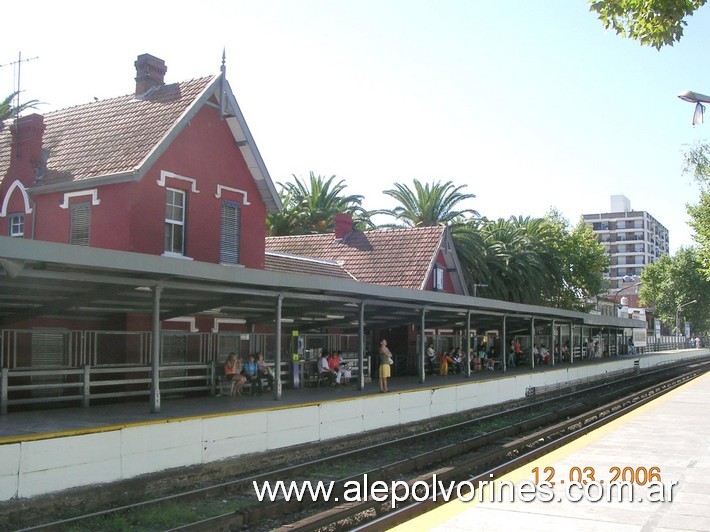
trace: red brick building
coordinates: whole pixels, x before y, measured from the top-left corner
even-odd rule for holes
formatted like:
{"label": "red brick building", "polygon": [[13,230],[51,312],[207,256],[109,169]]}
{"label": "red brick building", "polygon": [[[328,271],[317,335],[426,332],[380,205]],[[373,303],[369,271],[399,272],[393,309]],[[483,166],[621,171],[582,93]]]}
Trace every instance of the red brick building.
{"label": "red brick building", "polygon": [[281,209],[280,200],[227,81],[223,65],[221,74],[168,85],[163,81],[167,68],[162,60],[143,53],[136,62],[136,93],[86,104],[41,115],[24,116],[0,135],[0,235],[73,244],[263,269],[266,214]]}

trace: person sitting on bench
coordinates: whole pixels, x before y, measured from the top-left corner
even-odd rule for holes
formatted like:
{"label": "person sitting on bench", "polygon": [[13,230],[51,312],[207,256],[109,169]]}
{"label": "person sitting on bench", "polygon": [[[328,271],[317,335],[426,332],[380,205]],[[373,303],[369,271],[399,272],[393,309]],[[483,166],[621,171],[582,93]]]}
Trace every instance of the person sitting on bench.
{"label": "person sitting on bench", "polygon": [[324,351],[320,360],[318,364],[318,370],[319,378],[331,385],[334,386],[336,385],[336,374],[334,370],[330,367],[329,362],[329,357],[327,351]]}
{"label": "person sitting on bench", "polygon": [[262,395],[262,386],[261,379],[259,376],[258,366],[255,360],[254,355],[250,355],[248,362],[244,364],[243,374],[246,379],[251,385],[251,396],[254,396],[255,394]]}
{"label": "person sitting on bench", "polygon": [[274,377],[271,373],[270,368],[265,364],[263,353],[259,352],[257,355],[257,359],[256,361],[258,369],[258,373],[259,379],[266,379],[269,391],[273,390]]}

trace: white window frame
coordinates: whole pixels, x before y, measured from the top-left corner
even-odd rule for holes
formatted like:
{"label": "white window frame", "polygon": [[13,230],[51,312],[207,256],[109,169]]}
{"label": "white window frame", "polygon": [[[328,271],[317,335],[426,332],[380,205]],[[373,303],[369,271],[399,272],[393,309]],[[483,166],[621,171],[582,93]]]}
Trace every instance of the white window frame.
{"label": "white window frame", "polygon": [[[165,228],[166,232],[164,240],[164,255],[169,256],[185,256],[186,219],[187,201],[187,193],[182,190],[166,187],[166,195],[165,206],[166,210],[165,217]],[[171,194],[174,201],[176,197],[182,197],[182,204],[180,206],[182,210],[182,216],[180,219],[176,218],[169,218],[167,212],[168,202]],[[174,227],[181,227],[182,231],[180,245],[180,250],[176,251],[174,231]],[[168,237],[167,232],[169,227],[170,229],[170,241],[168,244]],[[177,206],[177,204],[173,203],[169,205]]]}
{"label": "white window frame", "polygon": [[9,215],[8,226],[8,236],[15,238],[24,238],[24,234],[25,222],[23,213],[17,213]]}
{"label": "white window frame", "polygon": [[432,276],[432,286],[433,290],[438,291],[444,291],[444,268],[439,265],[440,264],[435,264],[433,269]]}

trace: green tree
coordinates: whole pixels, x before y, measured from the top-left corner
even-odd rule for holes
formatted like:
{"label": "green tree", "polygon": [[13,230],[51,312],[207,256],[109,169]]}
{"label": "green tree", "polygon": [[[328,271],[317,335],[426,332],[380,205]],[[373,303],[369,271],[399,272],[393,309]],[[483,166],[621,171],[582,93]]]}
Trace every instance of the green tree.
{"label": "green tree", "polygon": [[554,289],[550,291],[548,304],[560,308],[573,310],[588,311],[591,307],[590,300],[601,293],[606,286],[602,274],[608,271],[609,259],[604,247],[599,242],[591,227],[582,220],[571,230],[567,220],[563,218],[559,212],[552,210],[546,217],[548,221],[555,229],[556,234],[550,245],[557,250],[553,260],[558,261],[556,276],[560,283]]}
{"label": "green tree", "polygon": [[292,235],[330,232],[334,230],[334,216],[338,213],[346,213],[352,215],[355,222],[361,226],[371,227],[370,214],[361,207],[363,196],[357,195],[342,195],[346,186],[343,180],[335,182],[336,175],[326,178],[311,171],[308,180],[301,180],[294,175],[294,183],[279,183],[281,190],[280,194],[284,207],[282,212],[269,215],[267,219],[267,229],[270,236]]}
{"label": "green tree", "polygon": [[486,272],[489,277],[482,282],[489,285],[486,289],[486,297],[521,303],[538,304],[542,303],[544,290],[549,278],[549,272],[546,268],[544,257],[540,255],[541,243],[536,237],[534,230],[530,231],[534,226],[530,219],[512,217],[508,219],[501,219],[486,222],[481,227],[485,249]]}
{"label": "green tree", "polygon": [[475,198],[475,194],[466,194],[461,192],[467,185],[454,186],[450,181],[443,183],[439,181],[423,184],[419,180],[413,179],[413,189],[407,185],[395,183],[395,190],[385,190],[384,193],[398,201],[399,205],[393,209],[376,211],[380,214],[385,214],[393,217],[398,221],[410,227],[421,226],[446,225],[464,224],[468,216],[478,216],[477,211],[470,209],[460,209],[459,205],[464,201]]}
{"label": "green tree", "polygon": [[710,145],[703,143],[697,143],[685,153],[683,172],[687,174],[692,174],[701,185],[700,200],[697,205],[686,205],[687,211],[691,219],[689,223],[695,231],[693,237],[699,246],[697,252],[706,278],[710,280],[710,160]]}
{"label": "green tree", "polygon": [[13,103],[19,94],[17,91],[11,94],[0,103],[0,132],[4,129],[7,120],[17,116],[24,111],[30,109],[36,109],[40,102],[36,100],[32,100],[18,105]]}
{"label": "green tree", "polygon": [[542,304],[573,310],[584,310],[588,307],[587,300],[600,293],[605,285],[602,276],[609,263],[606,253],[591,229],[582,221],[571,231],[568,222],[555,210],[543,218],[521,217],[493,220],[477,220],[460,227],[455,233],[457,243],[467,238],[468,246],[456,245],[469,289],[475,284],[486,284],[485,297],[529,304]]}
{"label": "green tree", "polygon": [[612,29],[621,36],[639,41],[641,45],[653,46],[657,49],[667,45],[671,46],[682,37],[684,28],[687,24],[686,19],[706,3],[706,0],[589,0],[590,10],[597,13],[598,17],[606,29]]}
{"label": "green tree", "polygon": [[681,321],[686,320],[691,322],[695,333],[707,333],[710,329],[710,315],[708,315],[708,305],[710,305],[710,283],[700,270],[701,265],[697,250],[692,248],[680,248],[673,257],[663,255],[658,262],[646,266],[643,270],[641,277],[640,303],[644,306],[654,308],[656,314],[662,321],[675,327],[676,314],[680,306],[696,299],[696,303],[684,306],[680,315]]}

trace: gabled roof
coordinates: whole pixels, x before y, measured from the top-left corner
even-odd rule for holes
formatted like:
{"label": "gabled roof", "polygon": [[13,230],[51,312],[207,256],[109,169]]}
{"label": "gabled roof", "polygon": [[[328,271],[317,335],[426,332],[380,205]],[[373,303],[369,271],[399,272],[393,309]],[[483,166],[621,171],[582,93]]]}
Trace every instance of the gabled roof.
{"label": "gabled roof", "polygon": [[[33,191],[69,190],[104,184],[141,179],[151,166],[204,104],[219,106],[221,93],[225,95],[225,118],[254,179],[269,212],[278,212],[282,207],[281,202],[228,83],[218,75],[157,87],[141,98],[136,98],[133,94],[94,102],[47,113],[44,117],[45,130],[42,146],[50,150],[46,174],[31,187]],[[10,137],[9,127],[0,132],[0,181],[7,175],[10,159]]]}
{"label": "gabled roof", "polygon": [[[425,284],[437,255],[447,233],[445,226],[433,226],[370,231],[364,232],[354,231],[341,240],[336,239],[334,233],[275,237],[266,237],[266,246],[267,252],[276,252],[336,261],[359,282],[421,290],[425,288]],[[266,269],[270,269],[267,262]]]}

